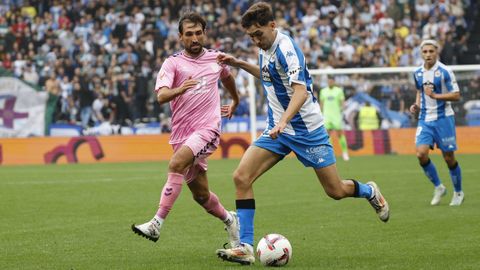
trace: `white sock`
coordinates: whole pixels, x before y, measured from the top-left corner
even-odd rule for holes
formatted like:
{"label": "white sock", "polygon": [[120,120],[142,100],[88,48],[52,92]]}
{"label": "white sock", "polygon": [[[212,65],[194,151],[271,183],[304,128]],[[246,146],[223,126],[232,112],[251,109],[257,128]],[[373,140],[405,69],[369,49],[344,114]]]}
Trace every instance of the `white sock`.
{"label": "white sock", "polygon": [[161,218],[156,215],[155,215],[150,222],[156,227],[159,229],[160,229],[163,223],[164,219]]}
{"label": "white sock", "polygon": [[228,226],[231,225],[232,221],[233,223],[233,217],[230,212],[227,211],[227,215],[225,219],[224,221],[223,219],[224,224]]}
{"label": "white sock", "polygon": [[241,245],[242,245],[249,250],[249,252],[253,253],[253,246],[247,243],[241,243]]}
{"label": "white sock", "polygon": [[375,196],[375,189],[372,187],[374,186],[368,185],[369,186],[371,190],[371,194],[370,198],[367,198],[370,200],[374,198]]}

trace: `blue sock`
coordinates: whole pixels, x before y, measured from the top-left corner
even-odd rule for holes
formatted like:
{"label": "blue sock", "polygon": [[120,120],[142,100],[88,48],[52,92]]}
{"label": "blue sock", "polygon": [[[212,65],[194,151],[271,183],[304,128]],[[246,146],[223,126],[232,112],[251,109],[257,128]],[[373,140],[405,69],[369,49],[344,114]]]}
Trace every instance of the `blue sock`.
{"label": "blue sock", "polygon": [[462,191],[462,182],[461,169],[458,163],[458,162],[451,168],[449,168],[450,172],[450,176],[454,187],[455,192],[459,192]]}
{"label": "blue sock", "polygon": [[250,244],[253,248],[254,238],[254,225],[255,203],[255,199],[247,199],[245,200],[236,200],[237,215],[238,215],[240,226],[240,242]]}
{"label": "blue sock", "polygon": [[436,187],[440,185],[441,183],[441,182],[438,176],[437,171],[433,162],[429,159],[427,163],[425,164],[419,164],[421,165],[423,169],[425,174],[434,185]]}
{"label": "blue sock", "polygon": [[371,198],[373,194],[373,190],[371,186],[367,184],[364,184],[355,180],[351,179],[349,179],[353,181],[355,186],[354,197],[365,198],[369,199],[370,198]]}

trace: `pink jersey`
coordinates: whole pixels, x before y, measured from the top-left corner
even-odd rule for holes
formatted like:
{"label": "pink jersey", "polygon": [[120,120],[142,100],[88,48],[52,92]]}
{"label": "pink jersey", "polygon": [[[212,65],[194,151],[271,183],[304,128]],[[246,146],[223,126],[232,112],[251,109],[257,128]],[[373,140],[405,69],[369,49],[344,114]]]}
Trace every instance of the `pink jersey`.
{"label": "pink jersey", "polygon": [[229,67],[225,65],[220,65],[216,62],[216,58],[219,53],[217,51],[204,49],[203,53],[199,56],[195,58],[190,57],[183,51],[173,55],[166,59],[158,73],[155,88],[155,93],[162,87],[167,87],[171,89],[179,87],[189,78],[198,80],[199,84],[195,87],[190,89],[170,102],[172,113],[172,130],[170,138],[170,144],[176,144],[184,141],[195,131],[199,129],[212,129],[219,133],[221,124],[220,103],[220,96],[218,90],[218,79],[227,77],[230,73]]}

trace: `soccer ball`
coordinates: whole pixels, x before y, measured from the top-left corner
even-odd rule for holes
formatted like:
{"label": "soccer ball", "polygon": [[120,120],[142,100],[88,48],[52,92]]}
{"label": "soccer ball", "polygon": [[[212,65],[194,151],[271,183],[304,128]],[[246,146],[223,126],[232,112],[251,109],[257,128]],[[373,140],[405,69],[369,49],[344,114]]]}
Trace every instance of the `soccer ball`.
{"label": "soccer ball", "polygon": [[279,234],[269,234],[262,237],[258,243],[256,251],[257,252],[257,256],[262,264],[265,266],[282,266],[286,265],[291,258],[292,254],[292,248],[290,243],[287,238]]}

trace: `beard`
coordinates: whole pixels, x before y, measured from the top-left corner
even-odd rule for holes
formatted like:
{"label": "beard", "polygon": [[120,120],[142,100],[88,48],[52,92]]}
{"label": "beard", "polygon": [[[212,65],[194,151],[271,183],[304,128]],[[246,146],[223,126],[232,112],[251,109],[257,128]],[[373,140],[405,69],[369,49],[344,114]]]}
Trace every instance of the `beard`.
{"label": "beard", "polygon": [[188,47],[185,47],[186,52],[191,55],[194,56],[198,55],[202,52],[203,48],[203,46],[201,44],[197,43],[198,44],[193,44]]}

